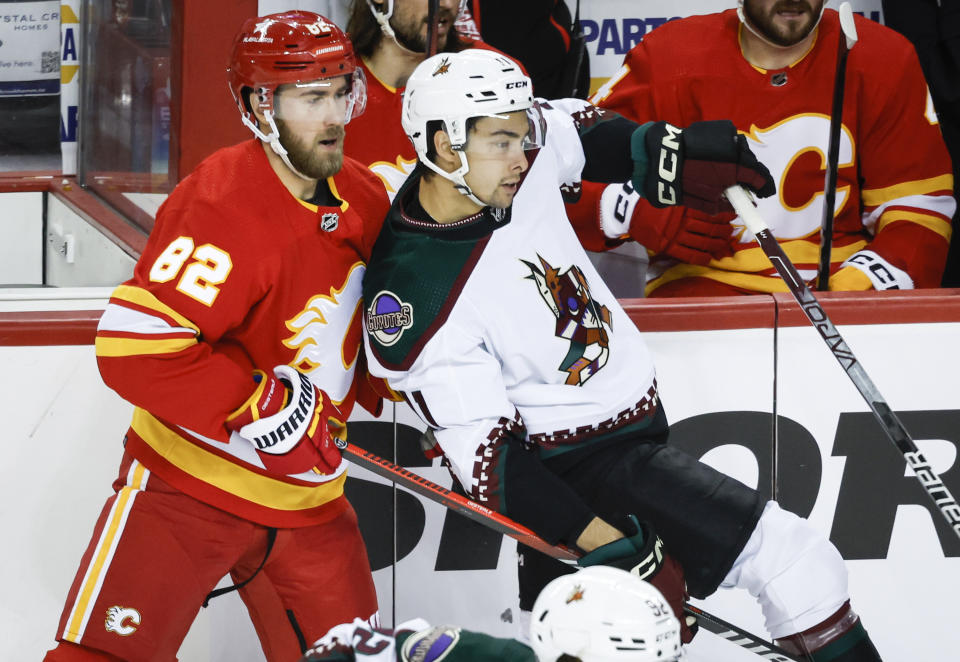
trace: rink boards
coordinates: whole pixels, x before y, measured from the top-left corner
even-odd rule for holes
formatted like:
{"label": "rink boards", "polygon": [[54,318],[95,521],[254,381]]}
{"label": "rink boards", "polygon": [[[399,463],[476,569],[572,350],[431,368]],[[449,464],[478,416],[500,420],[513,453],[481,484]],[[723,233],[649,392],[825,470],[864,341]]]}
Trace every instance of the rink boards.
{"label": "rink boards", "polygon": [[[671,424],[672,442],[746,483],[778,498],[781,504],[805,516],[830,537],[847,559],[854,606],[888,659],[932,659],[960,645],[953,605],[960,588],[960,544],[932,514],[914,478],[907,476],[903,458],[884,436],[846,375],[789,298],[779,296],[754,298],[624,302],[654,352],[663,402]],[[0,659],[33,659],[50,644],[65,593],[116,470],[131,407],[101,384],[90,342],[107,293],[99,289],[80,299],[0,301],[0,354],[7,369],[0,401],[7,430],[4,461],[0,465],[0,517],[9,541],[1,571],[5,589],[0,610]],[[368,544],[385,624],[421,615],[431,621],[466,625],[506,637],[518,633],[514,544],[358,468],[352,468],[347,490],[359,514]],[[957,449],[960,444],[960,400],[955,383],[960,372],[960,289],[896,294],[824,294],[825,306],[859,360],[954,493],[960,493]],[[201,613],[181,652],[181,660],[261,660],[261,654],[240,601],[225,595]],[[403,404],[376,419],[359,414],[351,422],[351,440],[445,486],[451,485],[446,470],[421,458],[416,443],[422,425]],[[712,613],[762,635],[762,617],[751,597],[739,591],[722,591],[702,604]],[[721,662],[752,659],[728,643],[703,632],[691,647],[691,658]]]}

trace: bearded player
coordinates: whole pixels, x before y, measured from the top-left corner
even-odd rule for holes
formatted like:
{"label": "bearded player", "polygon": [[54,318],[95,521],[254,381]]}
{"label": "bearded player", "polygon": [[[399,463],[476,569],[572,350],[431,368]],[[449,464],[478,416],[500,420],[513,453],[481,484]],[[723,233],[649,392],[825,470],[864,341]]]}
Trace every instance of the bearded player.
{"label": "bearded player", "polygon": [[[824,8],[825,0],[741,0],[737,9],[669,22],[651,32],[626,55],[623,65],[591,101],[637,121],[664,120],[680,125],[702,120],[731,119],[778,183],[778,195],[759,202],[759,211],[801,274],[810,281],[816,277],[824,203],[824,176],[841,29],[837,11]],[[950,220],[955,210],[951,166],[928,89],[911,43],[897,33],[870,20],[854,16],[858,39],[847,59],[829,283],[829,290],[879,290],[936,287],[940,284],[951,234]],[[710,215],[687,209],[654,210],[628,187],[588,184],[573,220],[597,232],[591,248],[603,249],[628,237],[641,242],[653,253],[647,273],[647,296],[694,296],[784,292],[788,289],[735,215]],[[594,219],[599,206],[600,224]]]}
{"label": "bearded player", "polygon": [[[244,121],[257,138],[216,152],[176,187],[162,207],[132,279],[116,288],[100,322],[95,346],[103,381],[135,406],[112,496],[107,500],[70,591],[57,633],[59,645],[47,654],[48,661],[173,660],[201,605],[226,590],[240,590],[268,661],[289,662],[333,625],[358,618],[376,625],[378,601],[354,511],[344,496],[345,467],[336,444],[356,400],[373,411],[378,403],[357,360],[360,352],[359,300],[365,265],[389,202],[380,181],[363,166],[343,156],[344,125],[364,111],[365,82],[345,33],[320,15],[291,11],[247,20],[235,39],[229,69],[230,85]],[[235,586],[212,590],[227,573]]]}

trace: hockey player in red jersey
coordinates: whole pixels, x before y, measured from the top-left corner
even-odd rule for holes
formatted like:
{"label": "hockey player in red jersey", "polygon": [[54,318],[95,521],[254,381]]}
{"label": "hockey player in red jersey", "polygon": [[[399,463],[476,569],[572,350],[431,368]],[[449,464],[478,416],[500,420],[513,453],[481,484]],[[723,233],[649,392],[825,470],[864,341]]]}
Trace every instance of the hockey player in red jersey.
{"label": "hockey player in red jersey", "polygon": [[[369,99],[367,112],[358,120],[346,140],[344,147],[345,154],[368,166],[383,180],[390,195],[395,193],[416,164],[416,154],[400,123],[401,99],[407,79],[415,67],[427,57],[428,3],[421,0],[352,0],[347,29],[367,78]],[[440,0],[436,19],[438,52],[457,52],[472,47],[491,48],[475,37],[466,35],[455,29],[454,25],[465,0]]]}
{"label": "hockey player in red jersey", "polygon": [[375,410],[378,403],[361,364],[360,292],[366,263],[389,202],[380,181],[362,165],[341,155],[345,124],[364,110],[365,82],[344,32],[320,15],[289,11],[246,21],[235,39],[229,69],[230,85],[245,122],[257,139],[217,151],[176,187],[162,207],[132,279],[116,288],[98,326],[96,352],[103,381],[135,406],[113,495],[107,500],[66,601],[50,660],[173,660],[200,606],[220,592],[212,589],[228,573],[246,604],[268,661],[297,660],[305,645],[336,624],[358,618],[377,623],[377,603],[371,572],[354,511],[344,496],[345,467],[337,445],[355,401]]}
{"label": "hockey player in red jersey", "polygon": [[680,627],[660,591],[634,574],[609,566],[595,566],[552,580],[537,597],[529,634],[530,647],[510,639],[502,639],[450,625],[431,626],[420,618],[402,623],[393,631],[377,629],[362,621],[338,625],[313,645],[300,662],[525,662],[672,662],[681,659]]}
{"label": "hockey player in red jersey", "polygon": [[[810,280],[816,276],[824,198],[824,176],[840,30],[837,11],[823,10],[824,0],[742,0],[739,9],[669,22],[651,32],[627,54],[622,67],[593,97],[593,102],[637,121],[665,120],[681,126],[697,120],[731,119],[778,182],[778,196],[760,202],[760,211],[800,273]],[[858,40],[847,62],[829,289],[834,290],[903,289],[939,286],[944,267],[955,206],[950,162],[917,57],[907,40],[881,25],[855,16]],[[788,291],[751,236],[732,214],[718,217],[687,209],[655,210],[624,187],[587,184],[574,216],[576,223],[599,230],[592,248],[599,249],[629,235],[653,252],[648,270],[648,296],[710,295]],[[595,220],[597,207],[601,212],[601,234]]]}
{"label": "hockey player in red jersey", "polygon": [[[628,178],[650,203],[716,210],[727,187],[740,183],[766,198],[774,193],[773,180],[729,121],[696,122],[682,129],[660,121],[641,125],[573,98],[544,102],[532,99],[529,80],[505,57],[476,49],[427,59],[412,73],[404,99],[403,126],[416,145],[420,164],[395,197],[374,249],[364,279],[364,335],[371,372],[387,380],[431,430],[432,452],[442,454],[456,481],[472,499],[525,525],[551,544],[562,543],[580,552],[579,566],[610,565],[640,573],[661,590],[679,618],[684,598],[680,570],[691,596],[703,599],[722,587],[745,589],[758,599],[772,637],[819,662],[876,662],[880,659],[850,603],[846,568],[837,549],[807,521],[762,498],[759,493],[667,443],[668,427],[651,354],[642,336],[592,266],[564,213],[560,187],[572,188],[583,176],[612,183]],[[685,618],[680,624],[685,642],[693,635]]]}

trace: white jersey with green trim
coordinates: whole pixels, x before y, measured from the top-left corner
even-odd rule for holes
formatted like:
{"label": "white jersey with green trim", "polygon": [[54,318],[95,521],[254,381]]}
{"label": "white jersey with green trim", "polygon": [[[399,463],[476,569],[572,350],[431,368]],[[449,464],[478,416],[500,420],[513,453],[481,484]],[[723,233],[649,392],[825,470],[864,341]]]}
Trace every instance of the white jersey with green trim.
{"label": "white jersey with green trim", "polygon": [[[532,162],[509,210],[486,211],[448,226],[420,222],[405,213],[405,202],[418,191],[416,173],[397,196],[365,274],[365,344],[371,373],[386,380],[435,431],[437,441],[461,484],[473,498],[483,501],[489,461],[499,438],[508,431],[525,428],[527,440],[549,449],[576,444],[593,435],[618,428],[651,415],[657,403],[653,360],[641,334],[594,269],[566,216],[560,186],[578,181],[585,161],[577,127],[570,113],[590,106],[576,100],[553,101],[543,112],[548,126],[544,145]],[[459,250],[464,257],[450,264],[448,274],[431,265]],[[395,262],[415,265],[399,274]],[[433,296],[433,306],[420,303]]]}

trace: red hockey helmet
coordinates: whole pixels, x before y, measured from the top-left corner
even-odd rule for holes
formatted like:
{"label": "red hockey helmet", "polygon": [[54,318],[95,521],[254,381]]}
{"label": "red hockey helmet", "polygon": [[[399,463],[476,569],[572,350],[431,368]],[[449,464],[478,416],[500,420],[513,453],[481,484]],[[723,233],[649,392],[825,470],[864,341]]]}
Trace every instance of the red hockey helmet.
{"label": "red hockey helmet", "polygon": [[272,114],[274,91],[282,84],[303,83],[347,75],[350,84],[345,123],[364,112],[366,102],[366,85],[362,70],[358,67],[352,44],[343,31],[331,21],[315,13],[304,11],[289,11],[250,19],[243,24],[234,41],[228,72],[230,89],[245,122],[259,137],[263,138],[244,93],[245,87],[256,91],[259,108]]}

